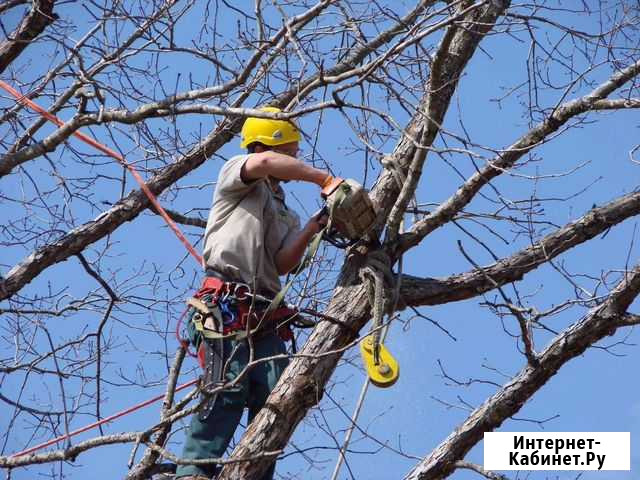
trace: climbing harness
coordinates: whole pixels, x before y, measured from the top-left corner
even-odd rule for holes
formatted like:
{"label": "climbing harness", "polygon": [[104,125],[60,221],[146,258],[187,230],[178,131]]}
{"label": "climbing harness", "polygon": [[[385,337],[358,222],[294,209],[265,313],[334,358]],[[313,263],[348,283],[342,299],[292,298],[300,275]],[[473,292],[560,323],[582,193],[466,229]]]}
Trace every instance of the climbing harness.
{"label": "climbing harness", "polygon": [[199,412],[200,420],[206,420],[213,410],[217,395],[209,393],[224,384],[225,348],[231,348],[225,340],[243,340],[249,337],[256,339],[265,334],[275,332],[285,341],[292,340],[293,336],[290,325],[291,318],[299,315],[296,310],[278,306],[270,311],[265,307],[266,303],[253,297],[247,284],[237,282],[226,282],[216,277],[209,276],[204,279],[201,289],[191,298],[187,299],[190,315],[188,330],[191,343],[195,345],[199,363],[203,370],[201,390],[207,398]]}
{"label": "climbing harness", "polygon": [[[265,297],[260,297],[252,293],[247,284],[236,282],[227,282],[212,276],[208,276],[204,280],[201,288],[194,297],[187,300],[187,304],[194,310],[191,320],[195,328],[204,338],[212,340],[222,340],[227,339],[242,340],[250,336],[256,337],[265,332],[275,330],[284,341],[290,340],[291,336],[290,324],[293,318],[299,314],[297,310],[277,304],[272,308],[265,307]],[[268,300],[269,307],[275,302]]]}

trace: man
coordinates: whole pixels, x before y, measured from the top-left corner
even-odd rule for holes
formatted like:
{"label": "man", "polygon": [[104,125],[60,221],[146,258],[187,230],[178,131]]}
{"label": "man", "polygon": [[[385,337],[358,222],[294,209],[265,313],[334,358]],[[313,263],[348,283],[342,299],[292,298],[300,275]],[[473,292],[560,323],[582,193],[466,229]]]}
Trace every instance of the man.
{"label": "man", "polygon": [[[220,172],[206,229],[204,252],[207,276],[232,285],[247,284],[252,292],[273,298],[281,288],[279,276],[288,273],[298,265],[310,241],[326,222],[326,217],[312,218],[301,230],[298,216],[286,207],[280,181],[296,180],[311,182],[329,190],[341,180],[296,159],[301,134],[292,122],[251,117],[246,120],[242,130],[241,147],[247,149],[247,154],[236,156],[227,161]],[[242,374],[234,387],[219,394],[206,416],[193,415],[182,457],[188,459],[222,458],[240,420],[246,404],[249,409],[249,423],[253,420],[288,363],[286,357],[262,362],[243,373],[251,354],[253,360],[286,354],[286,347],[273,322],[263,321],[251,340],[224,339],[225,380],[232,381]],[[203,480],[211,478],[215,472],[215,465],[179,465],[175,476],[184,480]],[[272,480],[275,462],[262,479]],[[192,328],[192,337],[198,344],[202,340]],[[268,107],[262,111],[279,112],[278,108]]]}

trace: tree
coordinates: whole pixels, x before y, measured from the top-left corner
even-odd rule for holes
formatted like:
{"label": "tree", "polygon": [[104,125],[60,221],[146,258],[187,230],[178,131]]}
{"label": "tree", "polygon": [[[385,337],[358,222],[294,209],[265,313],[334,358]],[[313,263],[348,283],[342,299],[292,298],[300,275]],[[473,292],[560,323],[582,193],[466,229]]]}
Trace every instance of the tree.
{"label": "tree", "polygon": [[[630,308],[640,290],[640,268],[632,262],[634,230],[624,229],[640,211],[640,194],[631,180],[605,198],[587,183],[599,170],[556,143],[576,142],[583,130],[600,135],[627,109],[639,108],[638,7],[631,2],[534,2],[518,5],[502,0],[419,1],[402,7],[395,2],[256,2],[249,11],[224,0],[217,2],[92,3],[80,5],[34,1],[21,19],[17,1],[1,4],[4,32],[14,29],[0,47],[3,79],[65,122],[55,127],[25,105],[6,96],[1,115],[4,132],[0,165],[4,210],[9,209],[2,231],[3,263],[0,297],[4,319],[2,381],[10,387],[0,400],[11,407],[0,466],[10,468],[82,458],[85,452],[120,443],[146,446],[141,457],[132,452],[128,478],[148,478],[162,459],[181,461],[166,448],[173,427],[197,408],[195,391],[174,403],[175,389],[186,352],[181,346],[170,365],[172,327],[187,295],[197,287],[200,273],[168,238],[162,254],[154,253],[159,217],[142,190],[127,185],[127,171],[108,157],[71,139],[81,129],[117,151],[146,176],[148,186],[198,245],[207,208],[199,194],[216,177],[198,166],[229,155],[244,118],[249,114],[300,120],[315,164],[348,172],[369,187],[378,211],[377,231],[341,254],[327,248],[310,273],[298,281],[297,300],[326,314],[304,341],[261,413],[238,441],[219,479],[258,478],[274,457],[282,454],[309,410],[337,407],[323,399],[340,364],[365,333],[372,311],[366,270],[378,258],[377,269],[387,276],[385,308],[395,323],[427,318],[423,308],[478,298],[475,309],[488,308],[516,343],[522,362],[501,381],[487,381],[495,390],[470,409],[469,415],[413,467],[406,478],[446,478],[461,468],[496,478],[465,458],[486,431],[495,430],[519,412],[559,370],[589,349],[602,348],[614,354],[627,344],[626,332],[640,321]],[[41,439],[67,433],[90,417],[103,418],[106,392],[168,384],[160,416],[143,430],[101,435],[49,452],[13,457],[9,454]],[[429,270],[401,259],[424,254],[425,244],[439,234],[466,267],[432,279]],[[625,251],[623,261],[609,254],[590,267],[579,250],[606,240],[608,251]],[[442,182],[442,197],[431,204],[425,186],[444,165],[451,168]],[[614,179],[637,163],[633,137],[624,139],[630,157],[604,173]],[[354,165],[339,164],[326,139],[344,137],[351,145],[341,151]],[[483,380],[459,381],[438,361],[442,380],[463,387]],[[525,284],[531,278],[558,294],[553,300]],[[258,113],[254,107],[267,103],[283,107],[284,114]],[[482,123],[495,126],[493,138],[471,133]],[[570,218],[546,209],[558,203],[571,211]],[[480,81],[487,79],[504,90],[501,97]],[[509,72],[500,71],[505,56],[517,66]],[[623,227],[624,238],[598,238]],[[609,335],[618,335],[613,346],[599,343]],[[65,475],[62,461],[52,475]],[[566,162],[553,162],[559,154],[570,156]],[[447,334],[450,324],[434,323]],[[20,432],[29,423],[31,438]]]}

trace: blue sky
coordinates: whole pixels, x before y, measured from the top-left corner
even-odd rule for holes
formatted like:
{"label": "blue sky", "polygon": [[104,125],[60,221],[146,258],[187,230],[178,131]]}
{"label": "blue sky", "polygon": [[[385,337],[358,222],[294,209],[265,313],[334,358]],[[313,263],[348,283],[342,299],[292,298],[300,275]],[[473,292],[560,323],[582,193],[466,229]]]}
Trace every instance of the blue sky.
{"label": "blue sky", "polygon": [[[455,342],[429,323],[404,311],[393,324],[386,344],[401,364],[401,379],[389,390],[371,388],[358,424],[366,433],[407,456],[397,454],[356,432],[350,448],[361,453],[348,455],[348,464],[357,479],[401,478],[469,415],[464,409],[446,407],[444,403],[460,405],[459,399],[476,407],[495,391],[494,387],[476,384],[468,388],[450,387],[440,374],[438,362],[456,379],[484,378],[501,384],[507,381],[489,367],[513,376],[526,364],[514,338],[506,334],[499,319],[474,299],[419,310],[452,332]],[[600,349],[591,349],[567,364],[517,415],[502,426],[502,430],[597,431],[632,431],[632,472],[589,472],[580,479],[628,480],[640,469],[637,441],[640,430],[640,406],[637,376],[639,332],[626,330],[600,343],[607,346],[623,339],[629,344],[615,347],[616,357]],[[589,115],[590,123],[581,125],[534,151],[541,160],[518,171],[522,174],[556,175],[584,164],[575,174],[539,181],[502,175],[494,184],[507,199],[564,197],[588,189],[568,202],[550,201],[543,204],[545,219],[561,226],[589,210],[637,187],[638,165],[629,161],[628,152],[638,142],[637,113],[630,111]],[[507,87],[525,80],[529,42],[523,33],[517,39],[500,36],[488,38],[467,69],[446,119],[444,129],[461,135],[460,117],[474,142],[495,149],[507,147],[529,128],[517,95],[496,103]],[[196,270],[170,232],[156,216],[145,214],[118,229],[112,237],[112,274],[117,278],[135,277],[128,281],[134,291],[172,300],[181,299],[191,287]],[[287,478],[329,479],[337,456],[329,430],[341,440],[350,416],[364,378],[356,348],[346,354],[319,409],[312,410],[292,439],[298,448],[309,448],[317,463],[311,468],[302,455],[291,455],[279,463],[278,472]],[[108,387],[102,411],[105,415],[162,392],[166,365],[164,355],[176,349],[157,335],[144,331],[151,325],[173,325],[177,318],[160,311],[127,315],[122,312],[111,326],[114,343],[121,345],[116,356],[108,358],[107,375],[115,381],[122,374],[159,380],[154,388]],[[628,255],[632,264],[637,260],[636,219],[632,219],[555,260],[570,272],[589,274],[578,281],[590,289],[603,272],[624,268]],[[480,265],[492,263],[490,255],[451,224],[434,232],[416,249],[404,256],[405,273],[438,278],[472,269],[455,244],[459,240]],[[339,113],[326,112],[320,134],[319,153],[330,162],[334,173],[363,180],[363,156],[345,154],[349,142],[358,142]],[[542,310],[574,297],[573,288],[550,266],[542,266],[516,285],[521,294],[535,294],[527,303]],[[81,455],[71,468],[64,467],[68,478],[81,478],[100,472],[123,476],[131,445],[104,448]],[[419,203],[440,203],[460,186],[461,180],[438,156],[429,155],[417,195]],[[69,285],[69,294],[81,294],[90,288],[77,261],[72,259],[50,268],[24,290],[30,292],[62,281]],[[507,226],[493,225],[508,242],[497,240],[477,225],[466,222],[460,224],[489,241],[499,257],[509,255],[527,246],[530,239],[515,235]],[[176,198],[163,198],[163,204],[180,211],[209,207],[214,187],[185,190]],[[303,218],[318,207],[318,192],[315,186],[288,184],[290,203]],[[158,406],[147,408],[105,428],[105,433],[145,428],[159,417]],[[61,339],[87,326],[94,328],[101,316],[86,314],[70,322],[47,319]],[[179,182],[183,186],[214,181],[224,161],[215,157]],[[207,78],[197,65],[179,59],[162,73],[168,82],[184,71]],[[14,197],[30,187],[22,175],[2,179],[0,191]],[[26,51],[24,76],[48,66],[27,61],[50,51],[44,42]],[[578,320],[586,310],[577,306],[548,321],[558,330]],[[191,116],[180,122],[185,131],[207,130],[213,123],[207,117]],[[511,472],[509,478],[564,479],[575,478],[574,472],[537,472],[528,477]],[[42,384],[42,389],[28,388],[30,395],[60,403],[54,384]],[[107,201],[116,201],[120,192],[106,181],[93,194]],[[15,247],[2,254],[3,271],[28,253]],[[21,388],[20,379],[6,376],[1,383],[2,392],[15,397]],[[464,155],[451,155],[448,160],[467,176],[475,169]],[[596,18],[572,15],[573,27],[594,31]],[[478,196],[468,208],[474,212],[491,211],[495,206]],[[28,420],[22,419],[24,431],[4,453],[20,449],[28,436]],[[78,204],[74,208],[80,224],[99,214]],[[12,472],[12,479],[33,478],[33,472],[45,473],[50,466]],[[541,93],[541,105],[553,106],[560,96],[555,90]],[[129,160],[143,158],[135,146],[122,139]],[[311,133],[319,117],[310,115],[300,120],[302,128]],[[191,380],[196,372],[194,361],[187,360],[181,380]],[[154,269],[160,270],[159,279],[172,279],[158,288],[148,285]],[[238,152],[237,140],[217,152],[225,159]],[[590,77],[600,82],[611,73],[608,65],[595,70]],[[75,175],[81,168],[62,153],[58,159]],[[536,332],[536,349],[542,350],[552,336]],[[179,454],[183,435],[177,432],[168,447]],[[466,459],[482,464],[481,442]],[[2,204],[8,218],[21,214],[12,203]],[[27,167],[28,171],[42,176],[42,159]],[[73,419],[72,429],[90,422],[89,414]],[[60,16],[70,18],[75,6],[66,4],[59,9]],[[451,478],[464,480],[481,477],[460,470]],[[505,319],[505,328],[516,334],[518,329],[514,319]],[[101,241],[86,254],[92,259],[105,243]],[[398,109],[390,112],[403,124],[407,116]],[[568,99],[589,91],[584,85],[569,94]],[[368,187],[379,171],[378,163],[368,175]],[[96,137],[110,144],[102,129],[94,129]],[[184,275],[174,273],[176,264],[184,267]],[[200,230],[185,228],[197,240]],[[351,478],[345,465],[340,478]],[[114,165],[110,173],[120,176],[120,168]],[[306,154],[312,151],[310,144],[301,145]],[[542,424],[529,421],[555,418]],[[234,28],[231,20],[221,28]],[[73,441],[92,437],[85,433]],[[73,139],[73,146],[87,151]],[[557,70],[556,81],[565,75]]]}

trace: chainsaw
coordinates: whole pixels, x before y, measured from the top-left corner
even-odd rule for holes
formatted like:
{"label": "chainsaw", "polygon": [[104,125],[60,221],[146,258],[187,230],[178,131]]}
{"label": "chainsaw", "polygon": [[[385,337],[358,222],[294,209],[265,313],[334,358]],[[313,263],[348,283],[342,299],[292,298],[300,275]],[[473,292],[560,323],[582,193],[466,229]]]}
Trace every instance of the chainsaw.
{"label": "chainsaw", "polygon": [[328,228],[324,230],[323,238],[330,243],[339,248],[347,248],[363,238],[374,226],[377,214],[368,193],[361,184],[354,180],[335,177],[328,177],[323,186],[321,194],[326,203],[323,209],[317,214],[317,218],[326,214],[329,218]]}

